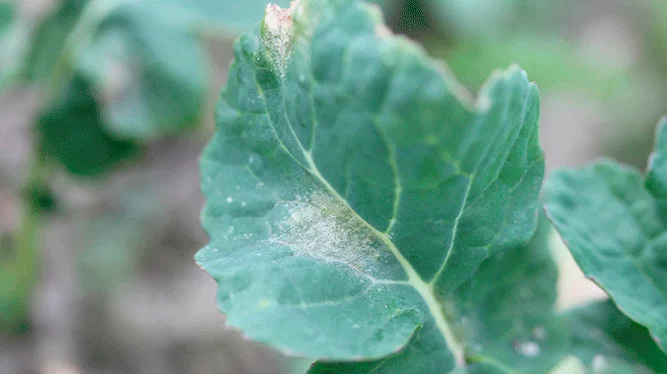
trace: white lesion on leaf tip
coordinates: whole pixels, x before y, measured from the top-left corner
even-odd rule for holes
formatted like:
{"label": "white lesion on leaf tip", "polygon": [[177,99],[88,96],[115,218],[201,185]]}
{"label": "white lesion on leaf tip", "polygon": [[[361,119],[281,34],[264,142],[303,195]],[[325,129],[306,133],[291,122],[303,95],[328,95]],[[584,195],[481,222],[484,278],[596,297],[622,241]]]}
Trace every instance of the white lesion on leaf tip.
{"label": "white lesion on leaf tip", "polygon": [[266,8],[264,22],[269,32],[277,36],[280,36],[291,29],[292,25],[292,7],[284,9],[278,5],[274,4],[268,4]]}
{"label": "white lesion on leaf tip", "polygon": [[282,8],[278,5],[274,4],[268,4],[266,8],[264,20],[265,31],[263,37],[266,46],[269,50],[272,58],[276,66],[283,75],[286,62],[289,56],[289,52],[293,31],[293,19],[301,1],[292,1],[290,8]]}

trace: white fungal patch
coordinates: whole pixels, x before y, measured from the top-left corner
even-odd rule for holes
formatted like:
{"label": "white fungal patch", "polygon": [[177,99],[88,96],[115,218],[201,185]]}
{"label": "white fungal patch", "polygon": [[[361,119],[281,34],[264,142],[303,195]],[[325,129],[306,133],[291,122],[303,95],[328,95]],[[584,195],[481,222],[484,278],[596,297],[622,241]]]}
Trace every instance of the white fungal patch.
{"label": "white fungal patch", "polygon": [[534,342],[530,341],[526,341],[528,342],[523,342],[519,344],[516,347],[517,352],[522,355],[526,357],[534,357],[540,354],[540,348],[538,344]]}
{"label": "white fungal patch", "polygon": [[267,5],[265,13],[264,24],[263,39],[265,46],[269,51],[271,58],[281,74],[284,74],[289,54],[293,31],[293,14],[295,10],[299,5],[299,1],[294,1],[289,8],[284,9],[277,5],[273,4]]}
{"label": "white fungal patch", "polygon": [[317,192],[306,198],[300,197],[293,201],[286,203],[288,217],[280,226],[280,232],[275,235],[276,241],[289,246],[296,255],[308,256],[326,261],[342,262],[358,270],[363,270],[377,262],[380,252],[386,249],[370,229],[356,217],[349,207],[332,197],[323,193]]}

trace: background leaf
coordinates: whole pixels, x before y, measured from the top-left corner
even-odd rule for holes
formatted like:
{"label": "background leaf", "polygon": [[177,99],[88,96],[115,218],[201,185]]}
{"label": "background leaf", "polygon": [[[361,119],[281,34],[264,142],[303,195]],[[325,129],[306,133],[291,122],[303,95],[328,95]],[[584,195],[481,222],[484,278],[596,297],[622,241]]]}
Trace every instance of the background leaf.
{"label": "background leaf", "polygon": [[47,154],[57,160],[71,173],[83,176],[92,176],[108,171],[122,160],[138,155],[138,146],[133,142],[116,138],[106,132],[103,126],[99,105],[91,92],[90,84],[84,78],[75,78],[54,104],[41,115],[38,122],[38,127],[41,137],[41,142]]}
{"label": "background leaf", "polygon": [[570,330],[573,335],[573,351],[589,369],[596,373],[662,373],[667,372],[667,357],[654,342],[646,328],[632,321],[617,309],[611,300],[597,302],[571,310],[565,313],[570,325]]}
{"label": "background leaf", "polygon": [[664,347],[667,337],[667,235],[665,206],[662,200],[667,171],[662,160],[667,150],[665,139],[665,126],[661,126],[656,152],[652,158],[648,180],[634,170],[622,167],[610,162],[604,162],[576,171],[561,171],[553,174],[546,186],[547,212],[585,274],[606,290],[620,309],[632,319],[649,328],[657,342]]}

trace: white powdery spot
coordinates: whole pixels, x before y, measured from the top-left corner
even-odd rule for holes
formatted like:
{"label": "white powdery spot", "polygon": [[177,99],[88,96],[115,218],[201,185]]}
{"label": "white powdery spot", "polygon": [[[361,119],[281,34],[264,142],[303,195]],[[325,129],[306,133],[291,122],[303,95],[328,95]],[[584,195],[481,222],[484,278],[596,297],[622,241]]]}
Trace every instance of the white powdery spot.
{"label": "white powdery spot", "polygon": [[530,341],[526,341],[528,342],[523,342],[519,344],[516,348],[517,352],[522,355],[526,357],[534,357],[540,354],[540,348],[538,344],[534,342]]}
{"label": "white powdery spot", "polygon": [[592,363],[592,367],[594,372],[597,373],[606,372],[609,368],[609,364],[604,356],[600,354],[596,354],[593,358]]}
{"label": "white powdery spot", "polygon": [[294,1],[289,8],[284,9],[277,5],[273,4],[268,4],[266,8],[264,21],[265,29],[263,36],[265,45],[270,51],[272,59],[282,75],[284,73],[286,63],[289,56],[289,50],[292,37],[293,27],[293,14],[295,10],[299,5],[299,1]]}
{"label": "white powdery spot", "polygon": [[296,255],[304,255],[327,261],[343,262],[356,269],[362,269],[372,265],[377,259],[381,246],[371,230],[362,223],[349,208],[331,196],[316,191],[307,198],[299,198],[287,203],[288,218],[281,225],[281,229],[275,240],[280,243],[288,245]]}

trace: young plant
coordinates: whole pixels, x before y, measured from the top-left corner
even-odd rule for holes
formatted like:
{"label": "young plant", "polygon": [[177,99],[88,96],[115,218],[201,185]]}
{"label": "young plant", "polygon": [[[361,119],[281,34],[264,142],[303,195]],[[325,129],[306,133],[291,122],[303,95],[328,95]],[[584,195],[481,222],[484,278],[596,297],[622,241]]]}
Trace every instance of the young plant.
{"label": "young plant", "polygon": [[300,0],[287,9],[270,5],[259,29],[240,38],[235,45],[235,59],[217,111],[218,130],[201,157],[202,188],[207,200],[202,222],[212,241],[196,255],[196,261],[218,281],[218,303],[231,327],[290,356],[313,360],[308,373],[553,373],[609,372],[611,362],[633,372],[664,372],[667,360],[650,338],[646,329],[623,316],[611,303],[603,302],[560,314],[554,310],[556,270],[548,249],[549,225],[543,220],[537,233],[540,188],[544,171],[544,157],[538,141],[539,93],[518,67],[494,74],[473,101],[443,66],[428,57],[418,45],[387,30],[377,7],[355,0]]}

